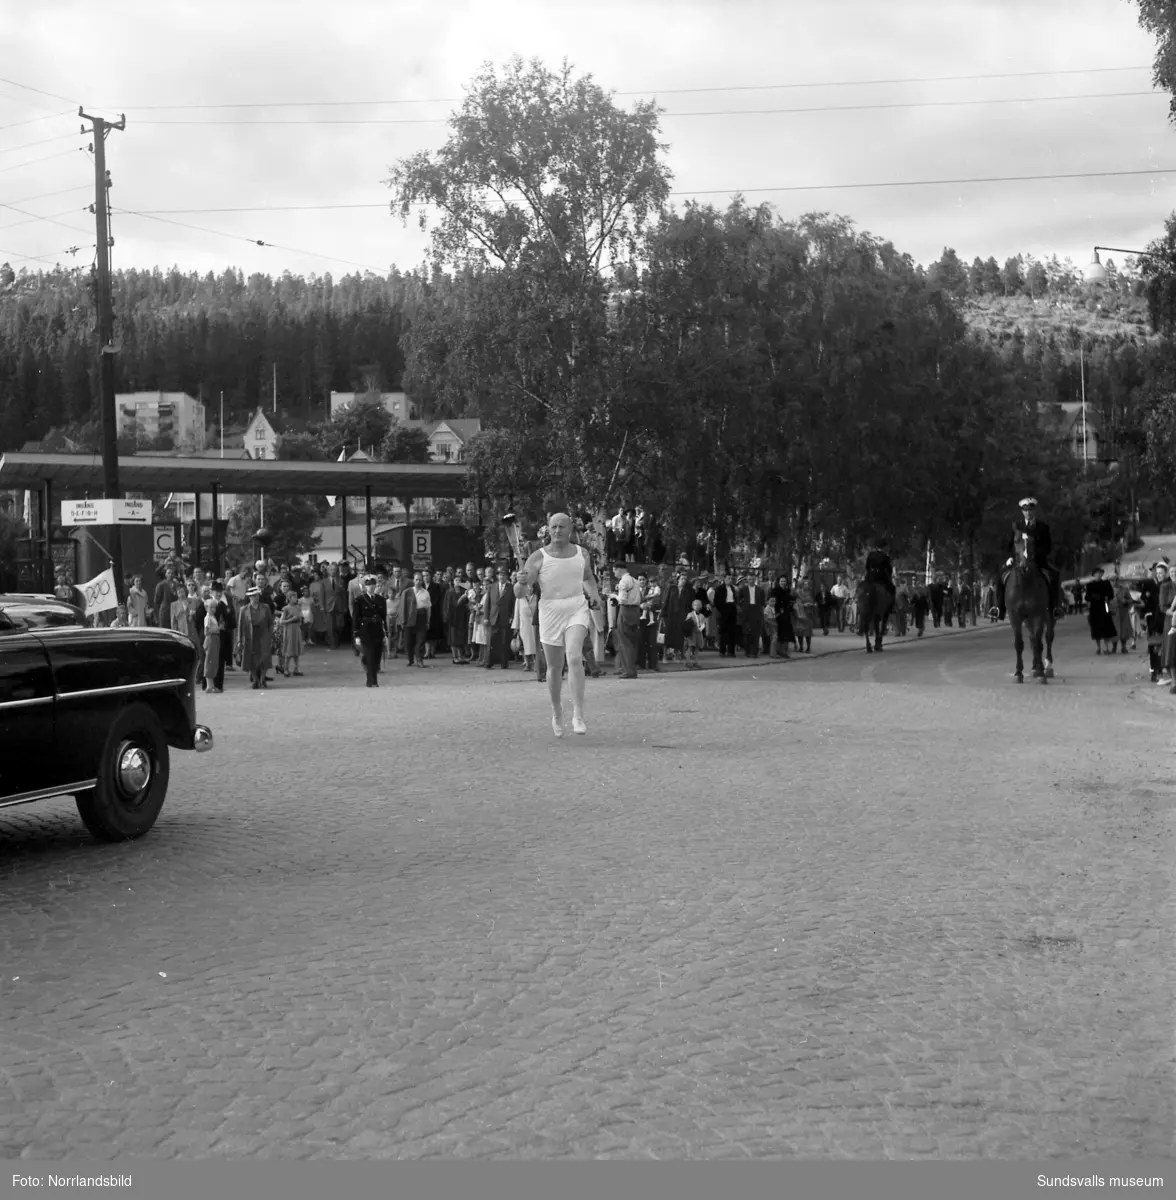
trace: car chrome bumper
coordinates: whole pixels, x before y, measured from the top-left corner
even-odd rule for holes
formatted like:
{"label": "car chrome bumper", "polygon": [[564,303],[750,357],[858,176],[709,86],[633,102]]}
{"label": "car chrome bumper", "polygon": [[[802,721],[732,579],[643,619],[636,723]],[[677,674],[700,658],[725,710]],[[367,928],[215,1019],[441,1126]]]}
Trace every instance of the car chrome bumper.
{"label": "car chrome bumper", "polygon": [[197,725],[194,730],[193,739],[193,749],[198,752],[212,751],[214,744],[213,732],[207,726]]}

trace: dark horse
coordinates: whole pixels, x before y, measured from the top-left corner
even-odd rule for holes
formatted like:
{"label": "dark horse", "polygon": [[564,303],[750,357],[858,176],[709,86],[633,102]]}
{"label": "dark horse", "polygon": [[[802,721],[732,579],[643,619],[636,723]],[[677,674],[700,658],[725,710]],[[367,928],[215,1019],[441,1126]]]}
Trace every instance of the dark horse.
{"label": "dark horse", "polygon": [[1049,606],[1049,586],[1046,578],[1034,560],[1034,540],[1031,534],[1022,531],[1017,534],[1014,543],[1014,564],[1007,580],[1005,593],[1006,609],[1013,628],[1016,657],[1015,679],[1020,684],[1024,679],[1023,651],[1024,647],[1023,628],[1027,626],[1032,650],[1032,675],[1044,685],[1053,674],[1052,649],[1054,634],[1054,618]]}
{"label": "dark horse", "polygon": [[[893,600],[887,587],[883,583],[864,580],[858,586],[856,596],[859,635],[866,637],[866,652],[882,651],[882,640],[886,619],[893,605]],[[871,645],[871,630],[873,634],[873,642]]]}

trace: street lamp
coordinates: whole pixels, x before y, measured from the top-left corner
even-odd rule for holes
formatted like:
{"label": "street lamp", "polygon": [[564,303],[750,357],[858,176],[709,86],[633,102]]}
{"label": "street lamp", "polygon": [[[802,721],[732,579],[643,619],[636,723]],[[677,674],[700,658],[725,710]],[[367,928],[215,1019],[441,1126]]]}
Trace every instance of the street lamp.
{"label": "street lamp", "polygon": [[1149,257],[1151,252],[1103,246],[1095,246],[1093,250],[1092,259],[1085,269],[1085,278],[1087,282],[1101,284],[1106,282],[1107,274],[1105,267],[1101,263],[1098,252],[1101,250],[1131,255],[1137,257]]}

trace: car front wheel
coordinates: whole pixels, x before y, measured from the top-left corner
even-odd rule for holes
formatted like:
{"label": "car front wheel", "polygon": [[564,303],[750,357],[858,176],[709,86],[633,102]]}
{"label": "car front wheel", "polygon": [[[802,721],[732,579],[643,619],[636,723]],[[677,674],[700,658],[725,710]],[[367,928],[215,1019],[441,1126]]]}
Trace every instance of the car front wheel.
{"label": "car front wheel", "polygon": [[77,809],[85,826],[95,837],[105,841],[120,841],[140,837],[152,828],[165,800],[169,778],[169,749],[160,722],[151,708],[143,704],[134,704],[123,710],[113,723],[102,754],[95,787],[76,796]]}

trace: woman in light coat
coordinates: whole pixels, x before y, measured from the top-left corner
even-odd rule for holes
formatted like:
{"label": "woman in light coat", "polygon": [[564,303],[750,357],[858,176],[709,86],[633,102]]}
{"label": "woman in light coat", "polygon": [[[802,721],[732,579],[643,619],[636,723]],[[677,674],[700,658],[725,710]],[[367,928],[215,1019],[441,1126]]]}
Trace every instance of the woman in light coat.
{"label": "woman in light coat", "polygon": [[127,597],[128,623],[131,627],[146,627],[149,623],[149,599],[143,585],[142,575],[135,575]]}
{"label": "woman in light coat", "polygon": [[189,602],[186,586],[180,584],[175,589],[175,598],[165,619],[167,627],[182,634],[195,644],[199,632],[202,640],[202,632],[195,629],[193,618],[193,609]]}
{"label": "woman in light coat", "polygon": [[522,597],[516,596],[511,628],[521,641],[524,660],[524,671],[533,671],[535,666],[536,642],[533,605],[536,601],[529,595]]}

